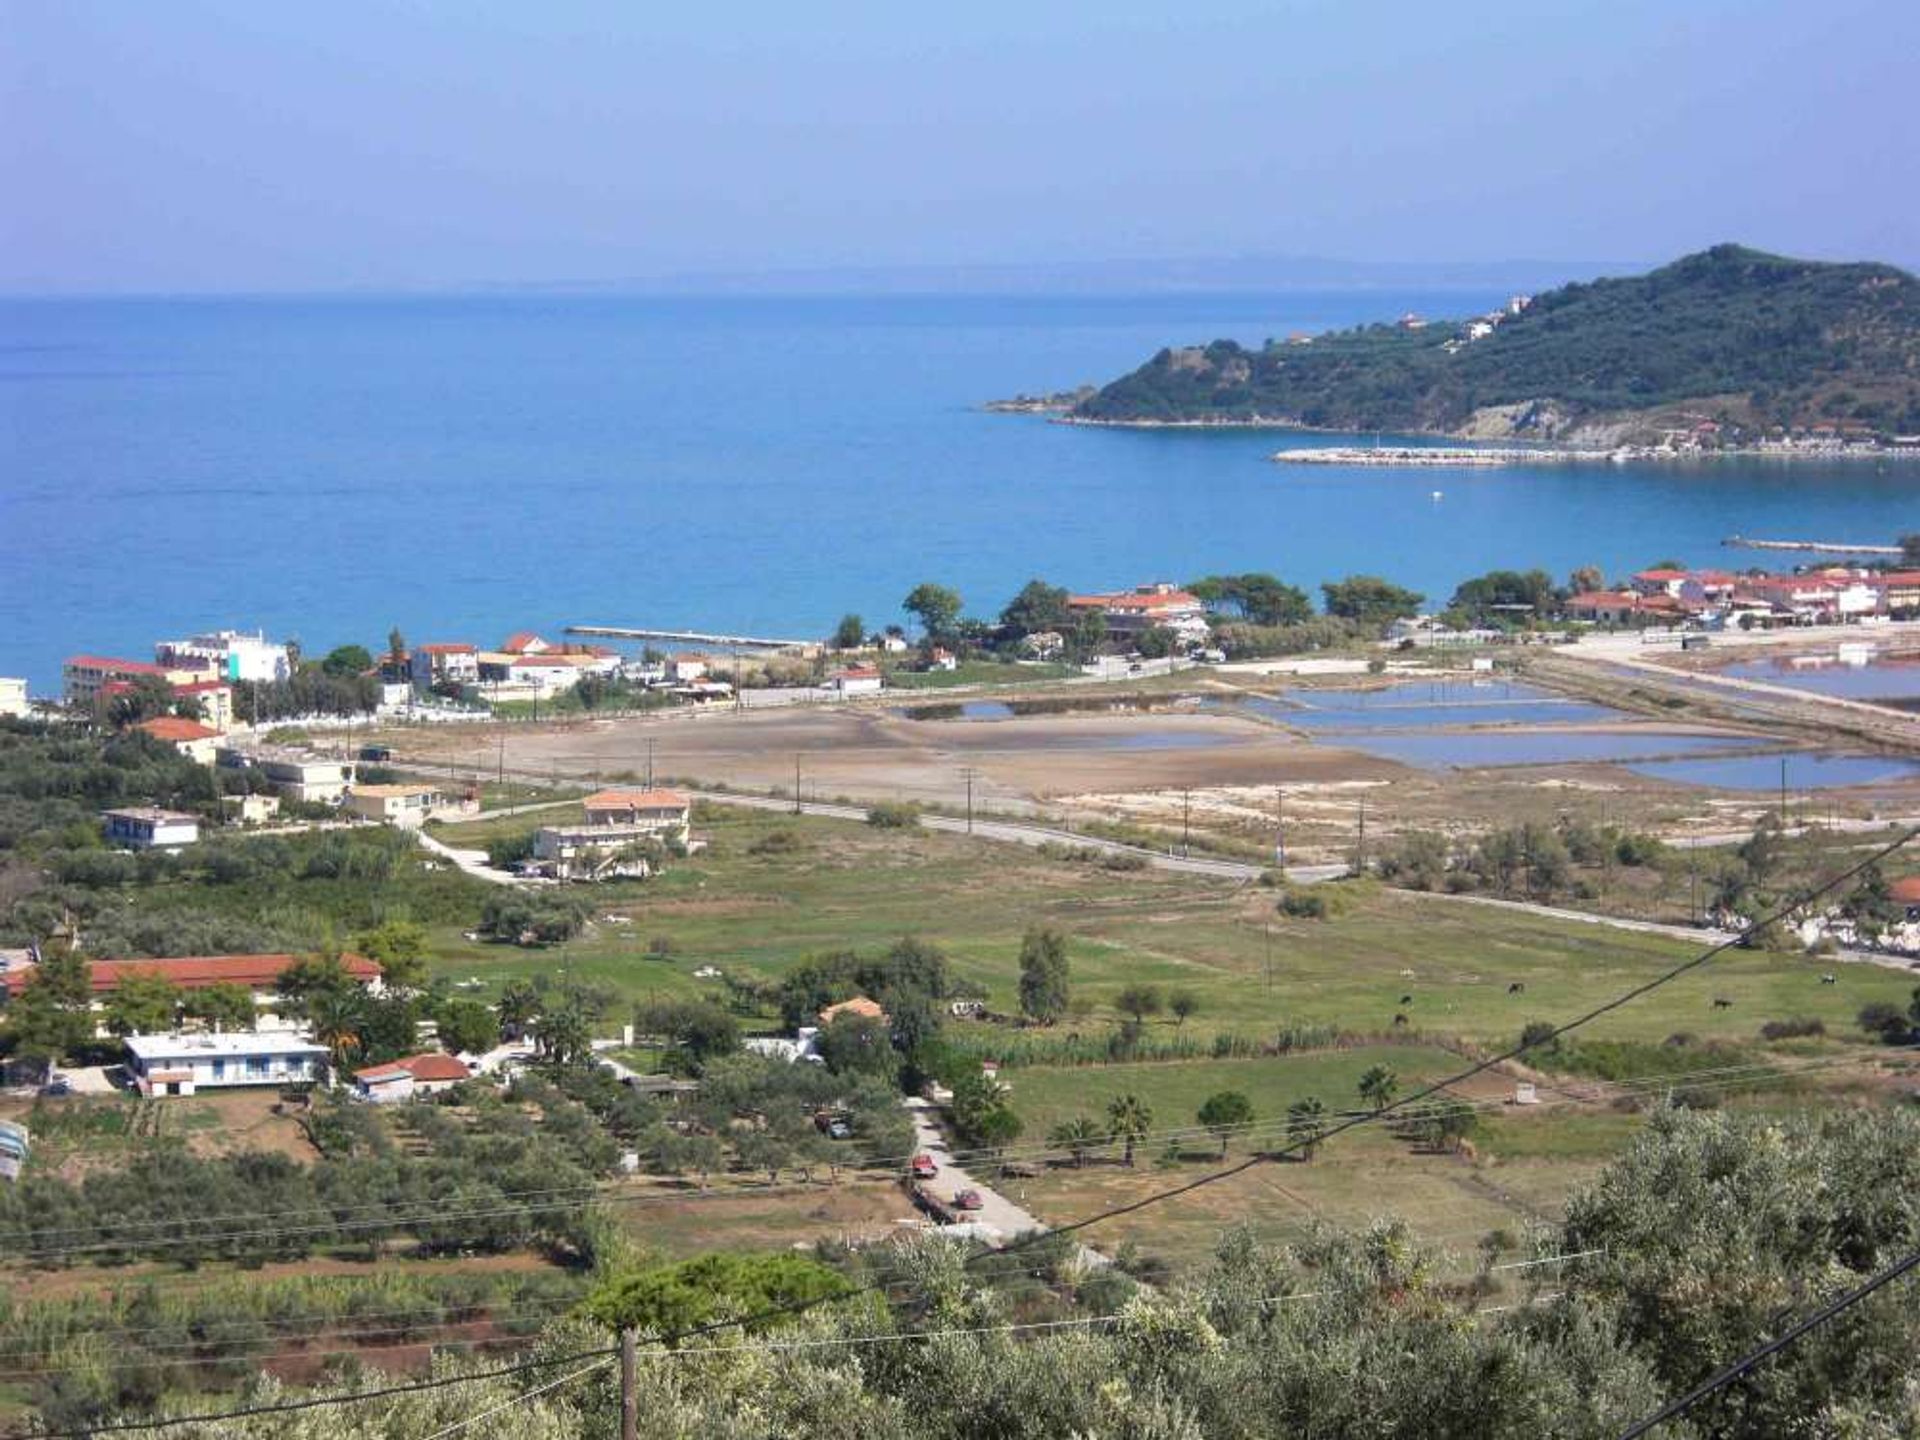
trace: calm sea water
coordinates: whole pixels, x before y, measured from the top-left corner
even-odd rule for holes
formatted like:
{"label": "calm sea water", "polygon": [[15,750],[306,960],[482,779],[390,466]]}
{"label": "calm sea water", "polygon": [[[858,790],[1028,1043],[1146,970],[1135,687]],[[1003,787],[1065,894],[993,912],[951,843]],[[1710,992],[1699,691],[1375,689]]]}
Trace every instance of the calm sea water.
{"label": "calm sea water", "polygon": [[978,412],[980,400],[1118,375],[1166,343],[1265,336],[1417,311],[1462,314],[1502,297],[1371,292],[1236,297],[839,299],[492,298],[304,301],[8,302],[0,308],[0,671],[52,687],[62,655],[81,649],[144,655],[155,638],[201,626],[261,626],[317,649],[353,639],[377,648],[395,623],[412,639],[498,640],[512,629],[592,621],[817,636],[847,609],[884,624],[916,581],[948,581],[985,615],[1034,574],[1080,588],[1260,567],[1309,586],[1353,571],[1379,572],[1443,598],[1460,578],[1499,565],[1624,569],[1668,556],[1709,561],[1726,533],[1877,540],[1920,525],[1920,467],[1735,464],[1695,468],[1546,468],[1448,473],[1284,468],[1262,462],[1277,441],[1261,434],[1091,431]]}

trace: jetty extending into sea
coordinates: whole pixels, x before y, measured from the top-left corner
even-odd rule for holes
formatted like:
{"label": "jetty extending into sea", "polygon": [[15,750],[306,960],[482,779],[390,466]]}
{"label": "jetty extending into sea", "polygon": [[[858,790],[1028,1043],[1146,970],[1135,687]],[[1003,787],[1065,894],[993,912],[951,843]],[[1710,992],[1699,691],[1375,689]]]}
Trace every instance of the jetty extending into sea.
{"label": "jetty extending into sea", "polygon": [[1426,468],[1485,468],[1518,464],[1614,462],[1646,458],[1635,451],[1526,447],[1327,446],[1282,449],[1268,457],[1274,462],[1292,464]]}

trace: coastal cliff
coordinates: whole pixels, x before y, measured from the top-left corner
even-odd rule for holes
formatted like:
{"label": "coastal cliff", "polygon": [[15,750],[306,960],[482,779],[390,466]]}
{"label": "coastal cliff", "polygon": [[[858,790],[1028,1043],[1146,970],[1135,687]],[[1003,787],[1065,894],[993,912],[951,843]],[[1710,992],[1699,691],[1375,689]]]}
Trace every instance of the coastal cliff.
{"label": "coastal cliff", "polygon": [[1516,297],[1494,313],[1448,321],[1416,317],[1321,335],[1270,340],[1258,349],[1227,340],[1163,350],[1138,369],[1075,403],[1063,418],[1081,423],[1132,425],[1262,425],[1607,446],[1656,443],[1679,433],[1734,444],[1771,435],[1817,433],[1865,439],[1920,433],[1920,280],[1890,265],[1801,261],[1724,244],[1640,276],[1567,285],[1534,297]]}

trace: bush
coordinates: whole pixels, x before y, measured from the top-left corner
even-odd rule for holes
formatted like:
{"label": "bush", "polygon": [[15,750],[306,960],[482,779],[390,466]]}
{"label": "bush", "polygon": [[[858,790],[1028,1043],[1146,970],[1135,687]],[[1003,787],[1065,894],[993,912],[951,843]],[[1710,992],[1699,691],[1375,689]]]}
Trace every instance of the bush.
{"label": "bush", "polygon": [[1325,896],[1316,891],[1288,891],[1279,901],[1277,907],[1281,913],[1291,918],[1324,920],[1330,917],[1330,908]]}
{"label": "bush", "polygon": [[1908,1018],[1894,1005],[1884,1002],[1874,1002],[1862,1007],[1857,1018],[1860,1028],[1887,1043],[1900,1043],[1907,1038],[1909,1031]]}
{"label": "bush", "polygon": [[1766,1022],[1760,1029],[1760,1037],[1769,1041],[1787,1039],[1825,1036],[1826,1030],[1822,1020],[1811,1017],[1796,1017]]}
{"label": "bush", "polygon": [[906,802],[881,802],[869,807],[866,818],[869,825],[879,828],[914,828],[920,824],[920,811],[917,805]]}

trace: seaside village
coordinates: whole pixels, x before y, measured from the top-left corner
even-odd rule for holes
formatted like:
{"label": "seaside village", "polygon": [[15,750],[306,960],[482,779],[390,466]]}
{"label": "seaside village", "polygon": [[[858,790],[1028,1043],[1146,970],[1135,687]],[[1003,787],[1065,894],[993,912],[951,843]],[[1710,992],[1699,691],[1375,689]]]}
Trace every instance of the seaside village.
{"label": "seaside village", "polygon": [[[0,679],[0,714],[97,725],[120,703],[120,716],[152,710],[125,724],[220,774],[221,823],[263,831],[348,824],[392,826],[420,835],[427,820],[477,812],[479,793],[398,777],[383,746],[315,743],[275,744],[274,731],[290,720],[337,729],[340,714],[251,716],[243,697],[286,686],[304,663],[294,648],[256,633],[222,630],[157,643],[152,660],[81,654],[65,661],[59,702],[30,700],[25,681]],[[583,686],[618,684],[660,705],[701,706],[744,701],[739,683],[751,658],[768,688],[799,688],[826,703],[882,694],[899,675],[955,670],[963,660],[945,645],[911,643],[897,626],[843,651],[822,643],[791,646],[778,659],[690,652],[629,658],[604,645],[551,642],[524,630],[490,650],[468,642],[397,643],[350,678],[370,701],[361,717],[391,723],[473,720],[521,706],[534,718]],[[183,998],[198,1027],[124,1034],[124,1079],[145,1096],[181,1096],[219,1087],[333,1080],[375,1104],[431,1093],[512,1058],[511,1051],[454,1057],[431,1049],[346,1076],[331,1075],[328,1050],[307,1026],[282,1018],[285,994],[312,958],[280,953],[91,961],[90,983],[104,1038],[108,1000],[128,977],[150,978]],[[1567,594],[1546,627],[1458,626],[1430,613],[1393,620],[1380,643],[1387,649],[1561,642],[1607,632],[1696,648],[1719,631],[1910,618],[1920,612],[1920,571],[1831,567],[1786,574],[1664,567],[1641,570],[1622,583]],[[530,884],[645,878],[668,857],[699,849],[688,794],[647,784],[586,795],[580,820],[539,826],[516,877]],[[1214,644],[1213,615],[1201,598],[1173,584],[1069,596],[1074,618],[1099,617],[1101,652],[1075,656],[1086,676],[1114,678],[1228,659]],[[175,852],[197,843],[212,817],[147,807],[107,808],[98,818],[107,846],[130,852]],[[1920,876],[1898,882],[1893,899],[1907,908],[1908,924],[1886,939],[1890,948],[1920,952]],[[1020,636],[1013,659],[1032,665],[1058,662],[1070,653],[1066,634],[1046,630]],[[0,951],[0,1000],[19,998],[41,959],[35,951]],[[351,983],[378,994],[383,970],[372,958],[347,952],[338,959]],[[106,1088],[99,1072],[55,1076],[52,1087]],[[0,1171],[18,1170],[19,1157],[0,1154]],[[789,1045],[804,1059],[809,1033]],[[228,1013],[252,1022],[222,1027]]]}

